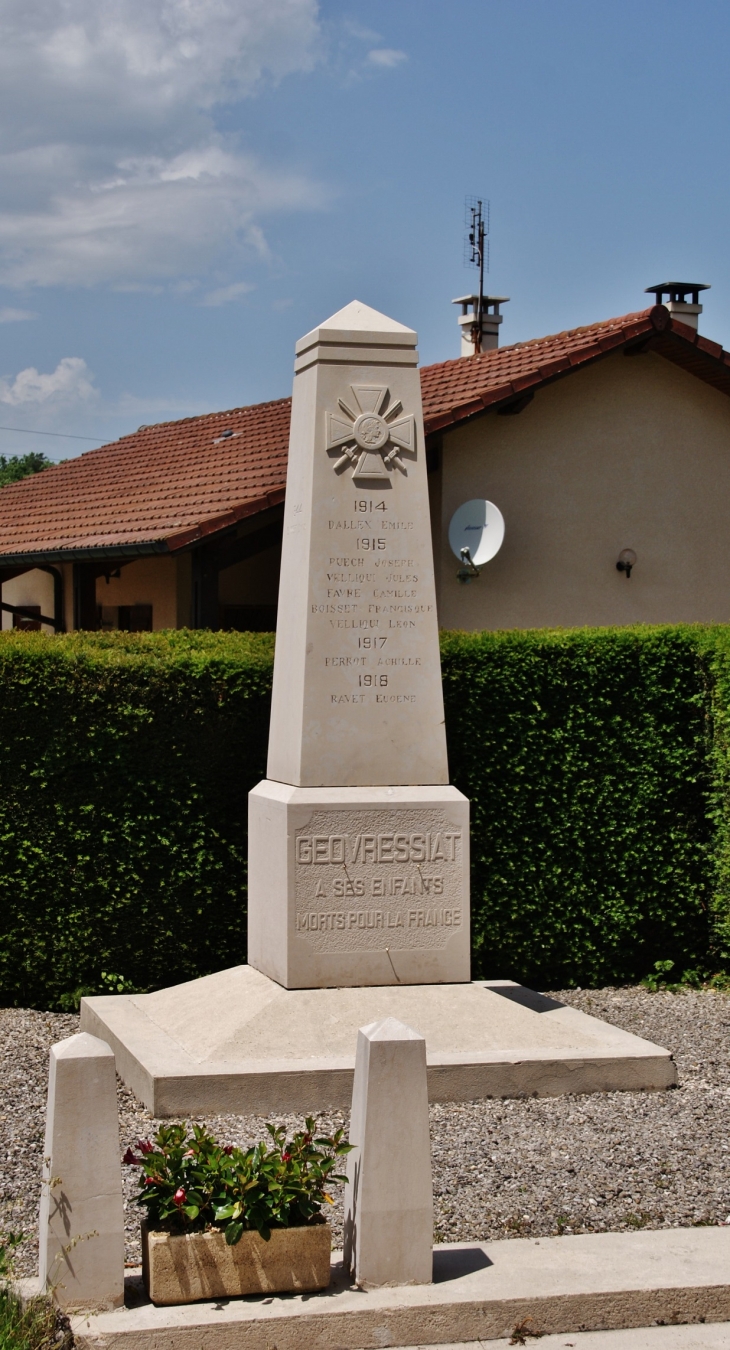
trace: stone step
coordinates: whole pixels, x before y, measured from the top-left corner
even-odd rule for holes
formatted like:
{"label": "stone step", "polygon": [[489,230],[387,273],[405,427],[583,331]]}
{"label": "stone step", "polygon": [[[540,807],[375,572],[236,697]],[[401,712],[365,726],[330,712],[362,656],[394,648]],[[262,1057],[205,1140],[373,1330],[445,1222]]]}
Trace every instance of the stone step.
{"label": "stone step", "polygon": [[[719,1227],[513,1240],[482,1244],[445,1244],[434,1249],[434,1284],[363,1291],[353,1288],[336,1262],[331,1287],[320,1294],[234,1300],[158,1309],[145,1300],[139,1276],[129,1278],[126,1308],[72,1319],[77,1350],[242,1350],[373,1350],[385,1347],[449,1346],[509,1339],[520,1325],[528,1333],[572,1338],[574,1333],[649,1327],[633,1336],[650,1337],[652,1324],[715,1323],[730,1321],[730,1228]],[[725,1343],[698,1339],[619,1341],[620,1349],[655,1350],[716,1350]],[[581,1350],[605,1350],[588,1342]]]}

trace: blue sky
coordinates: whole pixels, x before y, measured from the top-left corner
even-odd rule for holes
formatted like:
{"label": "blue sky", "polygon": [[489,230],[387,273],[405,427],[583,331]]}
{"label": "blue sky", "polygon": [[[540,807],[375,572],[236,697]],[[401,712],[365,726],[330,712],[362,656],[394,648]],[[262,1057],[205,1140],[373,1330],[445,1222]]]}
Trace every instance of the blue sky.
{"label": "blue sky", "polygon": [[[449,301],[474,283],[462,260],[464,196],[481,193],[491,201],[491,291],[509,295],[501,341],[513,342],[643,307],[644,286],[669,279],[709,281],[701,330],[730,348],[729,141],[730,6],[715,0],[360,0],[0,0],[0,424],[108,440],[148,423],[278,397],[290,392],[293,344],[302,333],[355,297],[418,329],[423,364],[459,354],[456,315]],[[92,447],[88,442],[0,431],[0,454],[40,449],[59,459]]]}

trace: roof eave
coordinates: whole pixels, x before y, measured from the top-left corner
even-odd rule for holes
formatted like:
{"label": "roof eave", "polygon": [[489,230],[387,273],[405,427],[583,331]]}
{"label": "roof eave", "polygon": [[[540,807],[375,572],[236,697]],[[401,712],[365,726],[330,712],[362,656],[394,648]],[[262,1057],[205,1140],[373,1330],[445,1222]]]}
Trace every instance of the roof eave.
{"label": "roof eave", "polygon": [[286,489],[282,486],[252,500],[239,504],[223,514],[206,519],[184,530],[177,531],[161,539],[128,544],[39,550],[0,554],[0,569],[35,564],[76,563],[121,560],[130,561],[137,557],[157,555],[175,556],[226,534],[247,518],[261,514],[283,504]]}
{"label": "roof eave", "polygon": [[[602,335],[581,349],[553,360],[548,360],[534,371],[506,382],[502,385],[486,390],[466,403],[424,419],[424,429],[427,436],[472,420],[506,405],[527,393],[549,385],[588,365],[592,365],[621,348],[649,335],[653,336],[675,325],[665,306],[655,306],[640,320],[633,320],[610,334]],[[686,325],[676,325],[681,329],[694,334]]]}
{"label": "roof eave", "polygon": [[164,543],[171,554],[177,554],[198,544],[209,542],[212,537],[228,531],[247,518],[261,513],[283,503],[285,498],[285,486],[270,491],[258,498],[247,501],[231,508],[223,514],[203,520],[195,525],[167,536]]}
{"label": "roof eave", "polygon": [[109,560],[131,560],[136,557],[156,555],[170,553],[165,540],[157,540],[138,543],[80,548],[61,548],[0,554],[0,569],[28,564],[33,565],[61,563],[78,563]]}

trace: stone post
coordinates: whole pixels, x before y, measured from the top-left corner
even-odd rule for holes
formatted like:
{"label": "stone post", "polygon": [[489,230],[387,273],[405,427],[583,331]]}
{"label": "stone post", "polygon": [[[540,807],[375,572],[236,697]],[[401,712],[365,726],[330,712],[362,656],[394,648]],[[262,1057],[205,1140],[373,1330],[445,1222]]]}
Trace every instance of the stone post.
{"label": "stone post", "polygon": [[118,1119],[114,1054],[107,1043],[87,1033],[79,1033],[51,1047],[39,1243],[39,1269],[41,1288],[52,1291],[56,1302],[65,1309],[110,1309],[124,1304],[124,1230]]}
{"label": "stone post", "polygon": [[427,1086],[426,1049],[424,1037],[391,1016],[361,1029],[358,1033],[350,1131],[354,1151],[348,1155],[345,1200],[345,1262],[360,1287],[430,1283],[432,1278],[433,1204]]}
{"label": "stone post", "polygon": [[287,989],[468,982],[470,978],[469,895],[469,802],[449,784],[423,418],[415,331],[355,301],[298,341],[295,365],[267,775],[249,795],[248,962]]}

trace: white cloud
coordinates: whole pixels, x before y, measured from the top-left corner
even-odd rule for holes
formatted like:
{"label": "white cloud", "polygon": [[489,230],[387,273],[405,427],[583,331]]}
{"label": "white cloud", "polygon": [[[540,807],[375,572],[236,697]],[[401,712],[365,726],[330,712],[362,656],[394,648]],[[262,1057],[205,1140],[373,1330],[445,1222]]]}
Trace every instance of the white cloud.
{"label": "white cloud", "polygon": [[[134,119],[140,126],[152,115],[164,121],[187,106],[206,107],[251,94],[265,78],[279,79],[292,72],[311,69],[317,57],[318,25],[316,0],[4,0],[0,12],[0,68],[4,68],[3,80],[21,100],[26,117],[53,98],[67,126],[94,103],[112,130],[118,123],[120,111],[128,123]],[[26,86],[26,76],[32,72],[35,78]]]}
{"label": "white cloud", "polygon": [[344,19],[341,24],[343,31],[349,36],[357,40],[365,42],[377,42],[382,40],[381,34],[360,24],[359,22],[351,19]]}
{"label": "white cloud", "polygon": [[126,286],[178,278],[205,271],[215,259],[258,256],[267,250],[254,216],[278,210],[319,207],[325,199],[323,192],[300,175],[270,172],[254,159],[227,149],[220,138],[168,158],[157,156],[128,157],[117,163],[115,176],[54,195],[41,209],[0,213],[0,278],[8,285],[96,284],[104,281]]}
{"label": "white cloud", "polygon": [[389,48],[377,48],[369,51],[367,59],[370,63],[382,68],[392,68],[400,64],[408,59],[406,53],[400,50]]}
{"label": "white cloud", "polygon": [[39,317],[37,313],[24,309],[8,307],[0,307],[0,324],[27,321],[36,319]]}
{"label": "white cloud", "polygon": [[249,283],[243,282],[237,282],[214,290],[206,295],[200,302],[202,306],[211,307],[217,307],[238,299],[255,288]]}
{"label": "white cloud", "polygon": [[0,280],[11,285],[82,284],[149,285],[232,264],[228,255],[260,250],[261,218],[271,211],[313,208],[323,201],[322,191],[302,175],[266,167],[216,130],[216,106],[251,96],[264,84],[313,67],[319,55],[318,0],[1,0],[0,21]]}
{"label": "white cloud", "polygon": [[61,358],[54,372],[42,374],[33,366],[20,371],[14,379],[0,378],[0,402],[14,407],[42,404],[52,400],[66,404],[81,401],[87,401],[96,394],[92,375],[83,359],[76,357]]}

